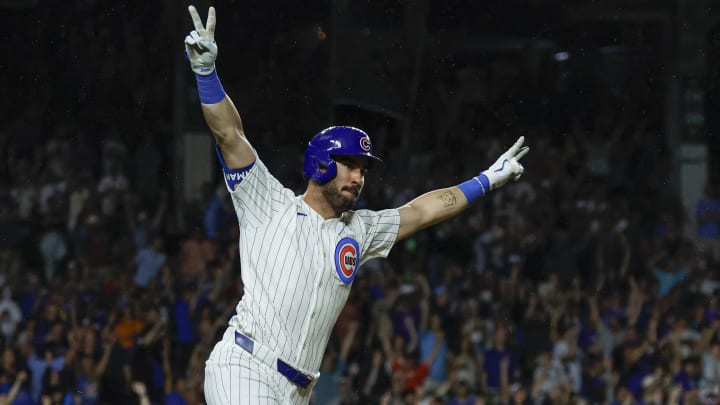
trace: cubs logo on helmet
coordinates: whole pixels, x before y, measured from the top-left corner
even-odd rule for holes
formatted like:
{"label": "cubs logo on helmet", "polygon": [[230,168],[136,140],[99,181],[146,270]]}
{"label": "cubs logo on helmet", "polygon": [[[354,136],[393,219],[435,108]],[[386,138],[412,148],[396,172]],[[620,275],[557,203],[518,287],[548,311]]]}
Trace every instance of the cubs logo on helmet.
{"label": "cubs logo on helmet", "polygon": [[346,284],[350,284],[356,276],[360,257],[360,250],[357,241],[350,237],[345,237],[338,242],[335,251],[335,263],[336,271],[342,282]]}
{"label": "cubs logo on helmet", "polygon": [[367,135],[360,138],[360,146],[364,151],[369,152],[371,149],[371,145],[369,137]]}

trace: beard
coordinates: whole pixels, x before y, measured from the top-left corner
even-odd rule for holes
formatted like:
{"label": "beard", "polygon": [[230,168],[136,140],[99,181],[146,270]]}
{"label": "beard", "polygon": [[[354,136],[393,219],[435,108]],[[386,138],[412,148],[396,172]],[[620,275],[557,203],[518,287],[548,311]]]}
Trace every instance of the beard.
{"label": "beard", "polygon": [[[353,198],[346,197],[342,194],[342,190],[338,190],[335,179],[333,179],[322,187],[322,194],[329,203],[338,216],[350,210],[354,207],[357,197]],[[358,198],[360,191],[358,188]],[[351,188],[344,188],[349,190]]]}

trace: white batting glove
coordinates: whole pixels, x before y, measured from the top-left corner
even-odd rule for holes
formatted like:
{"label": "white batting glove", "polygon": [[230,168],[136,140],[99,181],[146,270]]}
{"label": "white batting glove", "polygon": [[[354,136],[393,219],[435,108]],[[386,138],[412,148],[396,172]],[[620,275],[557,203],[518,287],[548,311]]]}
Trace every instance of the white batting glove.
{"label": "white batting glove", "polygon": [[522,146],[524,142],[524,136],[521,136],[515,143],[515,144],[499,157],[497,161],[486,170],[480,173],[488,178],[490,185],[490,189],[493,190],[503,186],[510,180],[518,180],[524,172],[524,167],[518,162],[530,149],[526,146]]}
{"label": "white batting glove", "polygon": [[187,35],[184,42],[185,46],[185,50],[192,69],[196,74],[203,75],[210,75],[215,69],[215,63],[218,52],[218,48],[214,39],[216,16],[214,7],[209,8],[207,21],[204,27],[195,6],[189,5],[188,10],[192,18],[195,29]]}

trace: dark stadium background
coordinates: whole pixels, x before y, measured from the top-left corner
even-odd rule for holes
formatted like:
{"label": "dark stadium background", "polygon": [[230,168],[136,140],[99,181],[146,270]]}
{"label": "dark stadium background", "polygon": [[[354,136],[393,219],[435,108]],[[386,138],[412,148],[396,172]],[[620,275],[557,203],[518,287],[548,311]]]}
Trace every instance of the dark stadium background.
{"label": "dark stadium background", "polygon": [[[204,19],[209,5],[217,7],[218,73],[242,115],[247,134],[272,172],[291,189],[302,193],[302,152],[309,137],[330,124],[356,125],[368,131],[385,166],[370,173],[360,207],[394,207],[431,188],[456,184],[488,166],[497,152],[523,134],[531,147],[522,181],[481,201],[455,220],[425,231],[395,247],[387,261],[369,264],[358,279],[329,347],[324,394],[343,403],[419,400],[459,404],[465,390],[491,404],[528,397],[524,403],[625,403],[711,403],[720,388],[719,262],[712,249],[720,244],[720,119],[720,2],[712,0],[262,1],[194,2]],[[0,0],[0,284],[6,293],[0,303],[0,391],[6,394],[23,369],[30,373],[13,404],[29,404],[45,395],[52,403],[131,403],[138,400],[129,383],[142,381],[154,404],[193,404],[202,402],[202,361],[242,292],[234,215],[221,186],[221,175],[199,106],[194,80],[183,54],[183,38],[192,26],[184,1]],[[364,389],[374,358],[409,357],[422,362],[426,351],[420,313],[426,307],[441,316],[446,345],[443,366],[432,366],[440,391],[413,391],[393,384],[395,372],[384,367],[374,386]],[[345,369],[333,368],[344,338],[353,340]],[[512,358],[503,384],[482,380],[498,374],[498,358]],[[54,372],[44,371],[44,355],[68,361]],[[157,273],[147,285],[133,279],[143,265]],[[382,339],[400,341],[388,353]]]}

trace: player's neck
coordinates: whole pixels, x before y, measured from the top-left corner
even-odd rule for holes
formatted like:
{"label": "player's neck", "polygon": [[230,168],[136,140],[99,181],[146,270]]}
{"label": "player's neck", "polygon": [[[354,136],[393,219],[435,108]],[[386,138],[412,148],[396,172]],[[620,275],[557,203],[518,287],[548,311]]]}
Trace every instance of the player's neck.
{"label": "player's neck", "polygon": [[317,213],[326,220],[340,217],[341,213],[338,213],[324,196],[319,188],[309,185],[302,197],[305,202]]}

